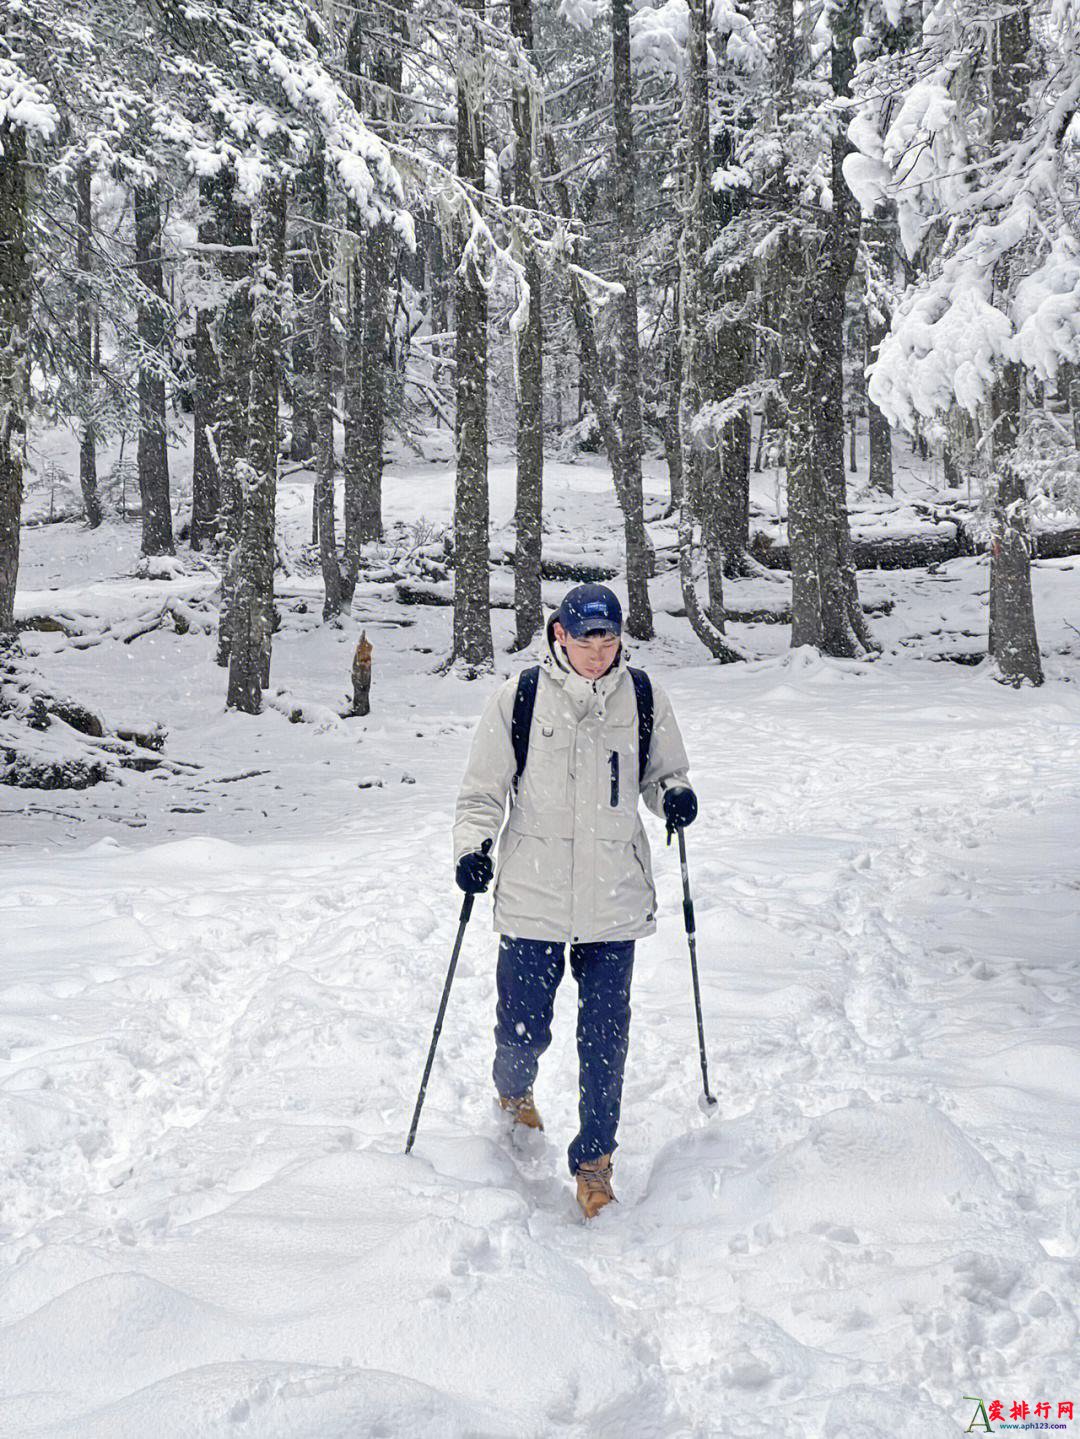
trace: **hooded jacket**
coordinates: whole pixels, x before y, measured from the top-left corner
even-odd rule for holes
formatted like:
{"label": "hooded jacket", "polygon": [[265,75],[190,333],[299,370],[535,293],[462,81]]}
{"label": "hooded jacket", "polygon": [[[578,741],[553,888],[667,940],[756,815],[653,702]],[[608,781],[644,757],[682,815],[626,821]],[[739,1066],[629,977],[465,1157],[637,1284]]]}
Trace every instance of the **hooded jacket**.
{"label": "hooded jacket", "polygon": [[478,723],[457,801],[453,838],[455,861],[500,834],[494,881],[494,929],[515,937],[574,943],[633,940],[655,932],[656,898],[649,847],[638,808],[639,792],[651,810],[662,817],[664,790],[688,783],[686,751],[666,693],[654,683],[654,722],[647,767],[639,785],[637,706],[623,646],[610,671],[593,682],[575,672],[554,637],[555,613],[549,617],[529,741],[527,763],[515,793],[511,723],[518,676],[508,679],[489,699]]}

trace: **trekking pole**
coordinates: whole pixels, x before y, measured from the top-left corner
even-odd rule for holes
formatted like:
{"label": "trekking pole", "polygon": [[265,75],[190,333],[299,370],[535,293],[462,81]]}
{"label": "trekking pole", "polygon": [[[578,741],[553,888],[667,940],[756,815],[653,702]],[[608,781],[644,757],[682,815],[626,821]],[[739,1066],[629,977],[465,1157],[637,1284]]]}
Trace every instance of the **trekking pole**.
{"label": "trekking pole", "polygon": [[[409,1155],[413,1146],[445,1013],[463,939],[472,911],[475,898],[475,893],[466,893],[463,899],[457,934],[435,1023],[433,1034],[404,1152]],[[481,852],[487,855],[493,844],[489,838],[482,845]]]}
{"label": "trekking pole", "polygon": [[[683,903],[684,920],[689,946],[703,1088],[703,1098],[702,1107],[706,1110],[717,1105],[717,1099],[710,1093],[696,950],[696,932],[694,907],[691,895],[684,832],[683,828],[677,829],[684,898]],[[669,825],[668,840],[670,844],[671,829]]]}

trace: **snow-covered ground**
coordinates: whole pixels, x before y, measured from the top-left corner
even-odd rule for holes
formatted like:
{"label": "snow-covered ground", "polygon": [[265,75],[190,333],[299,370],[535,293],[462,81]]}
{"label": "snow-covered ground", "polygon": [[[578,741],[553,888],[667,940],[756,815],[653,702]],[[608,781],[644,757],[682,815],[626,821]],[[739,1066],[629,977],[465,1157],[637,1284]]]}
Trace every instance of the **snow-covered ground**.
{"label": "snow-covered ground", "polygon": [[[210,633],[124,627],[170,594],[190,603],[212,580],[194,571],[157,584],[134,580],[137,536],[115,524],[92,538],[73,525],[26,532],[22,612],[60,610],[101,621],[87,648],[60,633],[25,636],[43,676],[116,717],[164,720],[173,767],[78,793],[0,792],[0,1434],[75,1439],[354,1439],[358,1436],[830,1436],[954,1436],[967,1428],[976,1405],[1076,1401],[1076,1295],[1080,1272],[1080,641],[1071,633],[1079,560],[1040,563],[1035,589],[1049,681],[1040,692],[1002,690],[982,668],[930,662],[925,654],[979,650],[985,623],[985,561],[961,560],[928,572],[859,576],[864,600],[897,604],[872,622],[887,652],[870,667],[789,656],[785,625],[735,626],[759,659],[744,667],[712,667],[679,617],[673,576],[657,578],[658,638],[636,654],[669,688],[684,729],[703,814],[687,837],[697,906],[705,1020],[718,1113],[702,1113],[690,979],[674,855],[652,831],[663,913],[658,934],[639,947],[615,1206],[588,1227],[578,1222],[564,1162],[576,1101],[572,982],[566,981],[537,1089],[548,1135],[514,1149],[489,1097],[495,946],[485,899],[467,936],[414,1155],[401,1153],[459,913],[449,862],[449,821],[471,727],[490,686],[431,673],[449,645],[449,610],[396,604],[387,586],[366,586],[343,630],[320,624],[315,580],[286,581],[272,676],[287,698],[256,719],[226,713]],[[549,517],[560,532],[603,554],[619,533],[601,472],[562,465],[549,478]],[[449,477],[440,469],[390,479],[386,509],[396,519],[440,519]],[[372,717],[338,719],[359,627],[376,641]],[[782,605],[787,586],[764,578],[733,586],[733,602]],[[509,673],[510,614],[496,614],[498,668]],[[496,522],[506,522],[510,470],[493,472]],[[282,505],[300,535],[307,495],[298,484]]]}

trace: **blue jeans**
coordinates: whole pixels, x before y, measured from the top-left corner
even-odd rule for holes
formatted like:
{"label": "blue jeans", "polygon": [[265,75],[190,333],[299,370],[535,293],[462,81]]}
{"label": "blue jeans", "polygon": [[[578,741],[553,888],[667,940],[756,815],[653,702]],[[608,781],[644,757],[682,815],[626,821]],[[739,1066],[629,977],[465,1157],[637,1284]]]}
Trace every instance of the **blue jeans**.
{"label": "blue jeans", "polygon": [[[579,1063],[579,1132],[569,1147],[568,1156],[571,1174],[583,1163],[614,1152],[628,1044],[634,941],[607,943],[584,943],[571,946],[570,965],[579,990],[577,1036]],[[498,1002],[493,1077],[500,1096],[520,1097],[535,1083],[539,1057],[550,1044],[554,998],[565,969],[564,944],[505,936],[500,937],[497,973]]]}

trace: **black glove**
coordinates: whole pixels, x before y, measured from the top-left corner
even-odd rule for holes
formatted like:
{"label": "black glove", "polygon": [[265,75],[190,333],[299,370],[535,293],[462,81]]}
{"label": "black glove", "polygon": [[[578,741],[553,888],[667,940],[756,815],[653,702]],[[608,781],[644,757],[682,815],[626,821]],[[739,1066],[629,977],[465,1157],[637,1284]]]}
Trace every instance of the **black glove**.
{"label": "black glove", "polygon": [[692,789],[687,786],[678,785],[666,790],[663,797],[663,811],[667,821],[669,836],[671,832],[685,828],[693,822],[699,812],[696,796]]}
{"label": "black glove", "polygon": [[493,878],[493,863],[486,849],[490,847],[490,842],[486,842],[485,851],[469,852],[459,859],[456,869],[456,883],[461,890],[469,894],[483,893]]}

